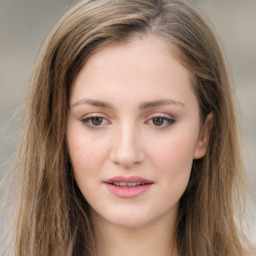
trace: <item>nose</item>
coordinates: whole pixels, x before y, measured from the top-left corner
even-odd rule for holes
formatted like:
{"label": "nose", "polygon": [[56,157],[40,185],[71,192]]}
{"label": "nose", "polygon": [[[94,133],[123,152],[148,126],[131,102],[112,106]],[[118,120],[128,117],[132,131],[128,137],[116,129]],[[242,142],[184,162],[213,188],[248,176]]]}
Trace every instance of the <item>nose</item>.
{"label": "nose", "polygon": [[143,149],[141,141],[140,133],[137,131],[135,127],[131,127],[127,125],[119,128],[116,132],[114,136],[113,144],[112,149],[110,155],[111,161],[118,165],[119,165],[127,169],[131,168],[131,167],[140,163],[145,159],[145,155]]}

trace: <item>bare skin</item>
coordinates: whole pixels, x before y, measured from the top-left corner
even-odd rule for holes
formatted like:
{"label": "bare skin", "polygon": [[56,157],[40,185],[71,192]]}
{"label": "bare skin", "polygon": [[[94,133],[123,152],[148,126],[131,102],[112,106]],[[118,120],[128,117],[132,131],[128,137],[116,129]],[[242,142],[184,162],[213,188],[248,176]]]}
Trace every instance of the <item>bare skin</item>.
{"label": "bare skin", "polygon": [[[193,160],[200,158],[205,155],[213,119],[211,114],[206,118],[205,123],[201,126],[198,101],[191,84],[191,74],[171,54],[171,50],[163,40],[153,36],[133,37],[129,42],[107,45],[91,57],[82,69],[75,81],[71,97],[70,111],[67,129],[67,138],[70,156],[76,181],[82,193],[90,205],[96,237],[96,243],[99,256],[131,255],[136,256],[177,256],[174,233],[178,210],[179,201],[187,186],[189,179]],[[134,181],[148,180],[146,184],[138,182],[134,186]],[[112,179],[121,179],[115,185]],[[129,179],[124,186],[123,180]]]}
{"label": "bare skin", "polygon": [[174,234],[169,231],[174,230],[175,224],[175,217],[171,218],[168,214],[162,219],[163,225],[169,225],[163,228],[159,221],[152,222],[151,224],[144,227],[138,228],[125,228],[115,225],[116,226],[110,225],[105,220],[94,214],[94,218],[96,237],[97,239],[96,243],[98,250],[97,256],[119,256],[121,251],[122,256],[128,256],[132,255],[136,256],[140,256],[144,255],[153,256],[159,255],[160,256],[178,256],[174,240]]}

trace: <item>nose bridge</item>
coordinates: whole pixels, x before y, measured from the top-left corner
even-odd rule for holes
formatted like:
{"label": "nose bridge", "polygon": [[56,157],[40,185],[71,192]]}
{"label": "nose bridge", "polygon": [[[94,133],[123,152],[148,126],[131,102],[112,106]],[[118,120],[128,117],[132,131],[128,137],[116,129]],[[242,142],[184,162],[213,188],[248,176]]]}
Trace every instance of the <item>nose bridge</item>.
{"label": "nose bridge", "polygon": [[114,137],[114,141],[112,151],[111,153],[112,161],[123,166],[128,167],[140,162],[144,159],[143,149],[142,147],[139,128],[134,124],[126,122],[118,126],[115,132]]}

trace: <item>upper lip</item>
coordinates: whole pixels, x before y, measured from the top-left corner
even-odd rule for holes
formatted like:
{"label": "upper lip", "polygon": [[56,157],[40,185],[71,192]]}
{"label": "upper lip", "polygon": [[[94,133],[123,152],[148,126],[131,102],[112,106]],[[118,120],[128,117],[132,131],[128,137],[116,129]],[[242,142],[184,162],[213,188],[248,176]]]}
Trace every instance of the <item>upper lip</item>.
{"label": "upper lip", "polygon": [[116,176],[111,178],[103,181],[105,182],[103,183],[109,183],[109,184],[118,182],[122,182],[129,183],[138,182],[148,184],[152,184],[153,182],[153,181],[137,176],[132,176],[128,177],[122,176]]}

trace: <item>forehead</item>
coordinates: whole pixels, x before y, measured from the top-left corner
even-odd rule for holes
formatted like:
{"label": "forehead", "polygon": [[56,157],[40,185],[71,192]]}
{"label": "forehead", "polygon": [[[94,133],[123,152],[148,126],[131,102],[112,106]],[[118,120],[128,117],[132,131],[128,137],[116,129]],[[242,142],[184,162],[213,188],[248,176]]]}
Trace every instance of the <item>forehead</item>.
{"label": "forehead", "polygon": [[165,40],[156,36],[149,35],[141,37],[134,37],[125,42],[119,43],[113,43],[106,45],[101,48],[89,58],[76,78],[71,99],[75,98],[77,100],[82,94],[92,96],[108,95],[110,97],[115,95],[119,97],[124,96],[128,97],[129,95],[135,99],[138,95],[145,98],[155,96],[159,98],[164,98],[167,92],[175,96],[175,88],[186,93],[187,90],[191,91],[192,85],[191,73],[174,57],[174,47],[170,46]]}
{"label": "forehead", "polygon": [[[109,60],[109,64],[121,61],[121,57],[126,57],[126,63],[129,64],[129,61],[133,62],[134,60],[138,66],[140,60],[149,60],[148,65],[154,66],[152,65],[164,64],[171,58],[173,58],[183,66],[184,63],[183,56],[180,52],[179,49],[162,36],[151,34],[136,34],[127,38],[123,41],[119,42],[105,42],[99,45],[96,50],[85,63],[85,66],[92,65],[101,65],[102,59],[104,62]],[[134,59],[128,57],[130,56],[134,56]],[[188,75],[192,74],[186,70]],[[162,57],[165,56],[165,58]]]}

